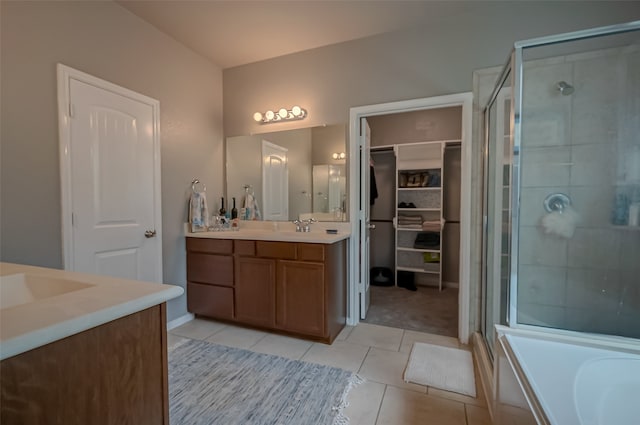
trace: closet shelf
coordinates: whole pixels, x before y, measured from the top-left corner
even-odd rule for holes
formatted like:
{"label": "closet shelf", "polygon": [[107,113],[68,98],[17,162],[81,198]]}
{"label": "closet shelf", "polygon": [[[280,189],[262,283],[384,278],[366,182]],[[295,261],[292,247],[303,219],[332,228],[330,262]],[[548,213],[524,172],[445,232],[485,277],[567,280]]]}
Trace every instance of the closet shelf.
{"label": "closet shelf", "polygon": [[421,232],[436,232],[432,230],[424,230],[421,228],[409,228],[396,226],[396,230],[401,231]]}
{"label": "closet shelf", "polygon": [[415,252],[428,253],[440,253],[440,249],[420,249],[404,247],[397,247],[398,252],[399,251]]}
{"label": "closet shelf", "polygon": [[438,274],[439,276],[440,272],[438,271],[430,271],[418,268],[409,267],[397,266],[396,269],[400,271],[407,271],[419,273],[432,274]]}

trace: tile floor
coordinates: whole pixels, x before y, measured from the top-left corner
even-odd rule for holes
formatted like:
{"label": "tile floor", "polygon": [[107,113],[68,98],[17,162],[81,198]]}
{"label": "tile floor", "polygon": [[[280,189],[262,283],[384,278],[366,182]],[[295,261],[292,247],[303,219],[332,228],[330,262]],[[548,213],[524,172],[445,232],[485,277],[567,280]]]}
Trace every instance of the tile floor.
{"label": "tile floor", "polygon": [[455,338],[364,323],[344,329],[333,344],[329,345],[247,329],[202,319],[195,319],[169,332],[168,344],[170,348],[184,338],[198,339],[239,348],[337,367],[356,372],[367,381],[352,389],[348,397],[349,405],[344,412],[352,425],[492,425],[478,376],[476,375],[477,399],[429,387],[404,382],[402,377],[413,342],[425,342],[466,349],[470,347],[460,345]]}

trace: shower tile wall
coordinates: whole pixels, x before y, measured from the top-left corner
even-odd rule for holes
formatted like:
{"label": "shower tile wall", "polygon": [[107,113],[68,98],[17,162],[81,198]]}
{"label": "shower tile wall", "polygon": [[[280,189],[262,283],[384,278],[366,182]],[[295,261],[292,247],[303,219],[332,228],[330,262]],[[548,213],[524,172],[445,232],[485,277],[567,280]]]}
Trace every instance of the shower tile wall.
{"label": "shower tile wall", "polygon": [[[519,322],[566,329],[640,337],[640,229],[612,226],[611,221],[616,192],[636,189],[618,184],[624,177],[624,162],[632,147],[640,145],[640,51],[637,46],[628,47],[527,62],[524,67],[522,131],[522,157],[518,295]],[[544,214],[543,199],[554,191],[569,194],[580,220],[573,237],[569,240],[545,234],[540,223]],[[562,95],[555,86],[560,81],[565,81],[576,88],[572,95]]]}

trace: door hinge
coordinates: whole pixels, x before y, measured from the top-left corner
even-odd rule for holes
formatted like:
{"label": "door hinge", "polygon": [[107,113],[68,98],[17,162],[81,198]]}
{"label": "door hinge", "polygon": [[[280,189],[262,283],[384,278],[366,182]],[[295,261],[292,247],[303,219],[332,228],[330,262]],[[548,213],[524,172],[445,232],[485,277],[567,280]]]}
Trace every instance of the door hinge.
{"label": "door hinge", "polygon": [[69,117],[74,117],[75,113],[74,115],[74,108],[72,103],[69,103],[69,112],[68,110]]}
{"label": "door hinge", "polygon": [[75,214],[73,213],[71,213],[71,225],[74,226],[75,224]]}

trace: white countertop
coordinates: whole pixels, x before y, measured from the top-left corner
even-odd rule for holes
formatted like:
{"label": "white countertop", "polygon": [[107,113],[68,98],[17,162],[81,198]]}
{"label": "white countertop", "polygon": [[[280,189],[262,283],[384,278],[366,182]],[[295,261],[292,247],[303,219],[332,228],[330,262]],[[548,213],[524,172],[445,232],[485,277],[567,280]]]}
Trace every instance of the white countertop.
{"label": "white countertop", "polygon": [[257,240],[266,241],[298,242],[312,243],[331,244],[349,238],[350,234],[349,232],[339,230],[337,234],[327,234],[323,229],[316,229],[306,233],[302,232],[258,229],[241,229],[237,231],[198,232],[197,233],[189,232],[186,233],[186,237],[221,239]]}
{"label": "white countertop", "polygon": [[8,263],[0,263],[0,276],[24,274],[42,279],[64,280],[84,283],[90,285],[85,288],[68,292],[5,308],[0,310],[0,360],[16,355],[117,319],[165,302],[182,294],[184,289],[177,286],[131,280]]}

